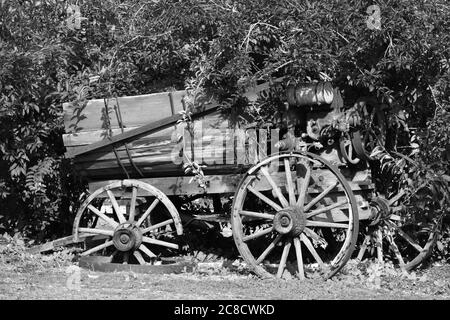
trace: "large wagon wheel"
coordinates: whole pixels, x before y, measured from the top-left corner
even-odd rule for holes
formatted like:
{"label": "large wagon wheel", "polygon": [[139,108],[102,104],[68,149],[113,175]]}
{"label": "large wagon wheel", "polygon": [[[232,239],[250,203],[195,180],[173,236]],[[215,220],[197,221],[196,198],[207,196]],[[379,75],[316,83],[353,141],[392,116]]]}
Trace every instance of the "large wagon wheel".
{"label": "large wagon wheel", "polygon": [[[76,242],[81,235],[91,234],[95,236],[81,256],[94,255],[106,255],[110,257],[112,262],[134,263],[145,264],[155,262],[159,256],[172,255],[180,248],[176,241],[176,235],[181,235],[183,231],[178,211],[169,199],[158,189],[146,183],[135,180],[123,180],[110,184],[95,191],[84,201],[77,213],[73,227],[73,235]],[[110,203],[111,213],[107,212],[106,202]]]}
{"label": "large wagon wheel", "polygon": [[240,254],[255,273],[262,277],[288,277],[296,274],[300,279],[305,279],[305,273],[320,271],[327,278],[335,274],[349,259],[354,248],[358,231],[358,214],[356,202],[351,188],[338,169],[319,156],[309,153],[287,153],[269,157],[252,167],[241,181],[236,192],[232,207],[232,227],[234,239]]}
{"label": "large wagon wheel", "polygon": [[383,108],[384,105],[380,105],[370,99],[369,101],[361,101],[358,103],[359,107],[358,111],[361,121],[360,129],[351,133],[351,138],[353,147],[358,157],[364,160],[373,160],[371,156],[372,151],[374,150],[376,146],[380,146],[384,147],[386,142],[386,120]]}
{"label": "large wagon wheel", "polygon": [[371,205],[374,220],[365,229],[365,236],[358,253],[357,259],[361,261],[366,253],[370,254],[377,257],[378,261],[390,260],[404,270],[409,271],[418,266],[430,256],[436,242],[441,222],[440,219],[435,219],[424,214],[416,215],[401,214],[401,207],[396,205],[405,193],[401,192],[394,197],[388,200],[382,197],[377,197],[372,200]]}

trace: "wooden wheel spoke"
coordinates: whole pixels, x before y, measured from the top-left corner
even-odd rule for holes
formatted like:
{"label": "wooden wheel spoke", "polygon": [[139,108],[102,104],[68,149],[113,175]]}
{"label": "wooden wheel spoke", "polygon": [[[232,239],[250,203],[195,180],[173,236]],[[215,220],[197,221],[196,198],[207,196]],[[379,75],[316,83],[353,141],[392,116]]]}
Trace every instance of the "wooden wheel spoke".
{"label": "wooden wheel spoke", "polygon": [[243,209],[240,213],[241,215],[251,217],[263,219],[273,220],[274,216],[273,214],[263,213],[256,212],[244,210]]}
{"label": "wooden wheel spoke", "polygon": [[304,233],[316,242],[320,243],[321,244],[326,247],[328,244],[326,240],[320,236],[313,230],[307,227],[304,228]]}
{"label": "wooden wheel spoke", "polygon": [[329,222],[323,221],[307,220],[306,226],[311,227],[322,227],[335,228],[339,228],[348,229],[349,227],[348,225],[339,223]]}
{"label": "wooden wheel spoke", "polygon": [[111,240],[92,248],[80,254],[81,256],[85,256],[93,253],[106,248],[112,245],[113,245],[113,241]]}
{"label": "wooden wheel spoke", "polygon": [[332,190],[337,186],[338,182],[337,179],[333,184],[329,186],[324,190],[316,197],[312,200],[305,206],[304,211],[306,212],[316,204],[320,201]]}
{"label": "wooden wheel spoke", "polygon": [[148,232],[152,231],[170,224],[174,222],[174,220],[172,219],[168,219],[168,220],[161,222],[157,224],[153,225],[141,230],[142,234],[144,234]]}
{"label": "wooden wheel spoke", "polygon": [[257,264],[261,263],[267,256],[275,247],[276,245],[280,240],[282,236],[283,235],[278,235],[269,245],[259,257],[257,258],[256,263]]}
{"label": "wooden wheel spoke", "polygon": [[123,264],[128,264],[129,262],[129,252],[127,251],[128,252],[124,252],[123,255]]}
{"label": "wooden wheel spoke", "polygon": [[417,251],[422,252],[424,249],[415,241],[407,234],[402,230],[400,229],[396,230],[398,231],[399,235],[405,239],[410,245],[414,247]]}
{"label": "wooden wheel spoke", "polygon": [[268,171],[267,167],[263,166],[260,169],[260,170],[266,178],[267,180],[268,181],[280,202],[284,207],[288,207],[289,205],[288,201],[285,198],[282,193],[280,189],[270,175]]}
{"label": "wooden wheel spoke", "polygon": [[247,236],[243,237],[242,239],[244,242],[255,239],[270,233],[273,229],[273,227],[269,227],[269,228],[264,229]]}
{"label": "wooden wheel spoke", "polygon": [[392,228],[394,228],[401,237],[405,239],[408,243],[418,251],[421,252],[424,250],[420,245],[407,234],[397,226],[389,221],[386,220],[385,222]]}
{"label": "wooden wheel spoke", "polygon": [[108,217],[104,214],[98,210],[98,209],[91,205],[88,205],[88,209],[91,211],[107,223],[114,228],[115,228],[120,224],[118,223],[112,219]]}
{"label": "wooden wheel spoke", "polygon": [[140,263],[138,264],[145,265],[146,263],[142,255],[139,251],[134,251],[133,254],[138,261]]}
{"label": "wooden wheel spoke", "polygon": [[317,215],[323,213],[327,212],[333,209],[339,208],[341,206],[345,204],[347,204],[347,200],[342,200],[329,206],[317,209],[307,214],[307,219],[308,219]]}
{"label": "wooden wheel spoke", "polygon": [[285,172],[286,176],[287,186],[289,197],[289,204],[291,205],[295,205],[296,203],[296,198],[294,188],[294,186],[291,173],[290,168],[289,158],[285,158],[284,161]]}
{"label": "wooden wheel spoke", "polygon": [[371,238],[370,235],[366,235],[361,246],[359,253],[358,252],[357,260],[362,261],[362,259],[369,243]]}
{"label": "wooden wheel spoke", "polygon": [[303,233],[302,235],[301,233],[300,238],[308,249],[312,255],[319,265],[322,270],[324,266],[324,264],[322,260],[315,249],[308,237],[306,237]]}
{"label": "wooden wheel spoke", "polygon": [[132,190],[132,196],[130,205],[130,209],[129,218],[128,220],[131,222],[133,222],[135,218],[136,203],[137,193],[137,187],[133,187]]}
{"label": "wooden wheel spoke", "polygon": [[382,238],[382,230],[378,229],[375,233],[376,233],[376,244],[377,254],[377,258],[379,262],[383,262],[383,255]]}
{"label": "wooden wheel spoke", "polygon": [[286,266],[286,263],[290,249],[291,245],[291,241],[287,241],[284,246],[281,259],[279,264],[277,274],[277,278],[281,278],[283,274],[283,272]]}
{"label": "wooden wheel spoke", "polygon": [[311,172],[311,168],[305,164],[306,170],[305,176],[299,189],[299,196],[297,201],[297,205],[301,207],[303,207],[304,206],[306,194],[308,193],[308,187],[310,182]]}
{"label": "wooden wheel spoke", "polygon": [[251,186],[247,186],[247,189],[255,195],[273,208],[277,211],[283,210],[282,209],[282,207],[277,204],[273,201],[252,187]]}
{"label": "wooden wheel spoke", "polygon": [[159,240],[144,236],[142,239],[143,242],[155,245],[163,246],[168,248],[175,249],[179,249],[179,247],[177,244],[171,243],[165,241]]}
{"label": "wooden wheel spoke", "polygon": [[401,268],[403,268],[405,264],[404,260],[400,252],[398,247],[393,238],[392,235],[387,235],[387,239],[391,248],[395,255],[398,261]]}
{"label": "wooden wheel spoke", "polygon": [[296,237],[292,240],[294,240],[294,244],[297,260],[297,266],[300,280],[304,280],[305,278],[303,263],[303,259],[301,249],[301,245],[300,241],[298,237]]}
{"label": "wooden wheel spoke", "polygon": [[101,235],[112,236],[114,232],[112,230],[108,230],[91,228],[85,228],[81,227],[77,230],[80,232],[84,232],[84,233]]}
{"label": "wooden wheel spoke", "polygon": [[139,227],[152,211],[157,205],[159,202],[159,200],[160,199],[156,198],[140,218],[136,224],[136,226],[138,226]]}
{"label": "wooden wheel spoke", "polygon": [[139,251],[140,250],[144,253],[150,258],[156,258],[157,256],[143,244],[142,243],[139,247]]}
{"label": "wooden wheel spoke", "polygon": [[107,190],[107,193],[112,205],[120,223],[125,223],[126,221],[126,220],[124,216],[120,210],[120,208],[114,195],[111,190]]}

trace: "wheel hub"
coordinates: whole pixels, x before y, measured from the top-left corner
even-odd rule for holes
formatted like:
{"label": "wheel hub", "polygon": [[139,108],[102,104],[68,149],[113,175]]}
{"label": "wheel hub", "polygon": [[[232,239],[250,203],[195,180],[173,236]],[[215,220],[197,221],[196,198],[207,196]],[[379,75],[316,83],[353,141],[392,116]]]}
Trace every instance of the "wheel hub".
{"label": "wheel hub", "polygon": [[382,197],[376,197],[371,200],[370,206],[371,208],[371,217],[372,221],[369,225],[375,225],[379,223],[380,221],[385,219],[389,217],[391,213],[391,212],[388,200]]}
{"label": "wheel hub", "polygon": [[279,211],[275,214],[273,222],[275,231],[276,231],[280,234],[294,236],[292,237],[298,236],[302,233],[306,225],[306,216],[301,208],[297,206],[292,206]]}
{"label": "wheel hub", "polygon": [[121,223],[115,230],[113,236],[113,243],[116,249],[123,252],[135,250],[141,245],[142,241],[142,233],[139,228],[135,225],[131,223]]}

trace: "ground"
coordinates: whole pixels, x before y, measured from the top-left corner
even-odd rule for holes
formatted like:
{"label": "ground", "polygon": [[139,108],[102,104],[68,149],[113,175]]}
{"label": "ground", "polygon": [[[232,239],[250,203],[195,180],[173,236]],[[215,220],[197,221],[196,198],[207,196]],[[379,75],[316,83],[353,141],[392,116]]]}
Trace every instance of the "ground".
{"label": "ground", "polygon": [[78,268],[65,264],[44,268],[45,264],[39,265],[10,260],[2,259],[0,265],[0,299],[165,299],[238,299],[389,299],[450,299],[450,265],[436,264],[424,270],[408,274],[389,273],[389,268],[375,269],[372,264],[368,273],[361,273],[355,268],[349,268],[330,280],[325,281],[319,278],[303,280],[262,280],[247,272],[218,269],[205,272],[196,271],[192,273],[161,275],[137,274],[128,272],[112,273],[95,272],[83,269],[80,270],[80,286],[69,288],[67,283],[71,268]]}

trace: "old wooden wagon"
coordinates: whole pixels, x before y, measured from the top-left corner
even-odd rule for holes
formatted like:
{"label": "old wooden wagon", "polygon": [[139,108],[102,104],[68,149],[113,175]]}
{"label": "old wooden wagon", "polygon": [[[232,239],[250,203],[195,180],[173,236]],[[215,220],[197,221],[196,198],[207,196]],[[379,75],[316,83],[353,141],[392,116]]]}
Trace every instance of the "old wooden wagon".
{"label": "old wooden wagon", "polygon": [[[289,273],[302,279],[310,273],[320,271],[326,278],[334,275],[351,257],[359,238],[358,259],[372,252],[380,259],[391,258],[404,268],[409,269],[420,263],[429,253],[435,238],[435,229],[418,228],[420,223],[408,221],[395,210],[402,194],[382,195],[376,190],[371,171],[371,152],[376,145],[382,145],[385,138],[383,106],[376,101],[362,98],[350,108],[344,105],[339,91],[328,83],[313,83],[285,87],[285,110],[280,111],[281,122],[272,126],[258,127],[240,117],[238,112],[223,111],[214,99],[203,99],[187,112],[185,90],[136,96],[91,100],[83,105],[68,103],[63,106],[66,132],[63,137],[68,157],[73,159],[75,171],[89,184],[89,194],[80,205],[73,226],[73,240],[85,239],[86,247],[81,256],[103,255],[113,262],[148,265],[170,255],[176,255],[181,246],[179,240],[189,223],[179,214],[180,196],[185,202],[207,196],[214,199],[214,215],[197,215],[192,218],[230,222],[235,245],[248,266],[260,276],[286,277]],[[269,85],[263,84],[250,89],[244,96],[253,102]],[[225,196],[233,200],[230,212],[224,212],[219,198]]]}

